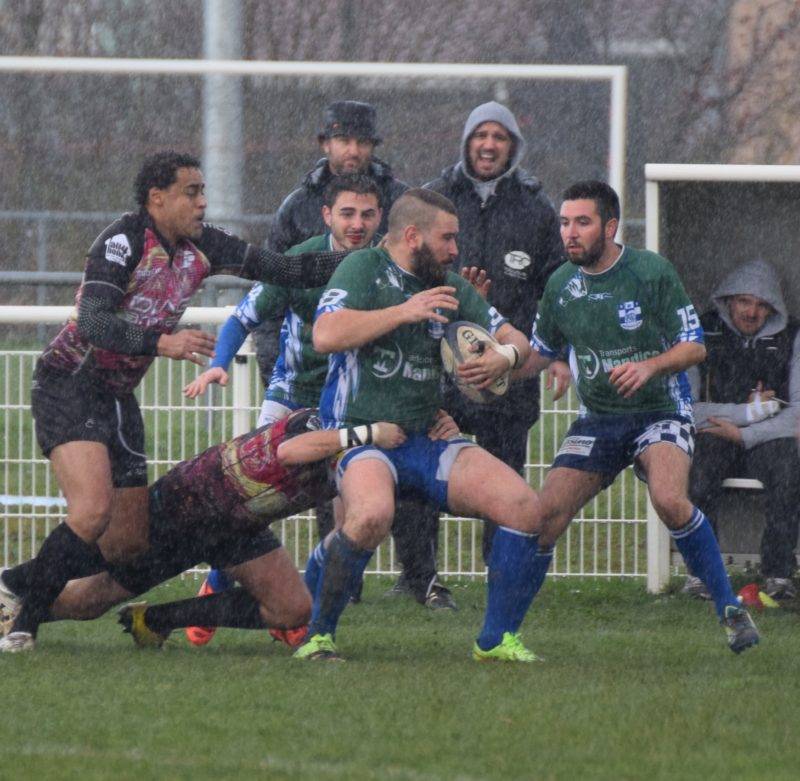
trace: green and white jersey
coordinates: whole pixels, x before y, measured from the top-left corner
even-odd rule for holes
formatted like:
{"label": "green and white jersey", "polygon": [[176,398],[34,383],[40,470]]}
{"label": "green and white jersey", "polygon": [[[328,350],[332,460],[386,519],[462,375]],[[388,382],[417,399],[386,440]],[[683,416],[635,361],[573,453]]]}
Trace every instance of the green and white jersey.
{"label": "green and white jersey", "polygon": [[[320,402],[320,414],[326,428],[360,424],[382,420],[396,423],[409,433],[427,431],[441,403],[441,372],[440,341],[444,329],[441,323],[426,321],[402,326],[359,348],[331,355],[328,374]],[[352,252],[337,268],[320,300],[317,315],[342,309],[379,310],[398,305],[427,288],[418,278],[400,268],[383,247]],[[441,310],[450,321],[464,320],[475,322],[494,334],[506,320],[478,294],[470,284],[454,273],[449,272],[444,283],[455,288],[460,307],[457,311]]]}
{"label": "green and white jersey", "polygon": [[623,398],[609,381],[608,374],[615,365],[644,360],[664,352],[679,342],[703,342],[703,332],[697,315],[673,267],[667,260],[652,252],[625,247],[614,266],[599,274],[588,274],[572,263],[566,263],[554,272],[547,283],[532,331],[531,346],[546,357],[555,359],[565,348],[569,348],[569,360],[584,414],[620,414],[651,411],[668,411],[691,417],[691,394],[685,372],[653,378],[630,399]]}
{"label": "green and white jersey", "polygon": [[[328,368],[328,356],[317,353],[313,348],[312,339],[313,320],[319,299],[324,287],[301,289],[264,284],[255,301],[255,309],[259,322],[284,316],[280,336],[279,351],[266,394],[267,399],[312,407],[317,406]],[[286,255],[295,255],[311,251],[322,251],[332,249],[330,233],[309,239],[289,249]]]}

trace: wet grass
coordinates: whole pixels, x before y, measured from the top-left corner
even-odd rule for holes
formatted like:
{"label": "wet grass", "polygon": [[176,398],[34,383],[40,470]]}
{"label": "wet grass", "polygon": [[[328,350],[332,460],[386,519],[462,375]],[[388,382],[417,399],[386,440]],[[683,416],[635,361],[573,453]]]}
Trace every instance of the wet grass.
{"label": "wet grass", "polygon": [[[547,659],[540,665],[504,667],[478,665],[469,659],[469,649],[481,622],[485,594],[480,583],[455,584],[458,613],[434,614],[410,602],[382,597],[389,581],[369,578],[364,603],[346,610],[337,640],[347,663],[295,663],[284,646],[267,641],[262,633],[222,630],[211,645],[197,650],[176,636],[162,652],[137,650],[108,617],[86,624],[66,623],[43,627],[35,654],[1,658],[6,711],[0,744],[5,778],[130,778],[411,779],[729,779],[795,779],[798,755],[794,725],[800,684],[796,676],[797,614],[787,609],[770,611],[756,618],[765,636],[761,646],[738,657],[729,652],[709,606],[675,594],[648,596],[640,582],[549,580],[522,630],[528,644]],[[162,601],[190,593],[196,584],[184,580],[160,589],[151,597]]]}

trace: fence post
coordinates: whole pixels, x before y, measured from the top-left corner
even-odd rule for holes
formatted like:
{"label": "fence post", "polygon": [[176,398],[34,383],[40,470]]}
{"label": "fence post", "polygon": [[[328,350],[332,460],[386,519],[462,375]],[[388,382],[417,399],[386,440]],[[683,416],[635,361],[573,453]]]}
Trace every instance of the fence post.
{"label": "fence post", "polygon": [[666,528],[657,515],[648,495],[647,506],[647,590],[651,593],[660,593],[667,584],[669,579],[670,537]]}
{"label": "fence post", "polygon": [[252,406],[250,374],[249,367],[250,338],[249,336],[239,353],[234,358],[232,369],[233,415],[233,436],[238,436],[251,430],[251,414]]}

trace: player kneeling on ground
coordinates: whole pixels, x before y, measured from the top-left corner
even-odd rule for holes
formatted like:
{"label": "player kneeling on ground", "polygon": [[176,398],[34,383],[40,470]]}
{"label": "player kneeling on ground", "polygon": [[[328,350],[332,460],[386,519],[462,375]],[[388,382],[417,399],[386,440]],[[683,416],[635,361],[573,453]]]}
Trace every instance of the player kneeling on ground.
{"label": "player kneeling on ground", "polygon": [[[216,595],[150,607],[129,606],[120,617],[139,645],[160,645],[173,629],[197,624],[255,629],[272,628],[279,630],[279,638],[291,643],[304,636],[304,631],[290,632],[307,624],[311,606],[310,595],[289,557],[267,524],[306,509],[336,493],[331,476],[335,464],[330,458],[340,451],[349,433],[319,429],[315,411],[304,408],[277,422],[211,448],[172,469],[149,488],[149,549],[127,563],[107,566],[109,571],[69,582],[53,606],[47,620],[96,618],[111,608],[204,561],[225,570],[243,586]],[[0,603],[12,613],[23,596],[29,562],[0,574]],[[405,441],[402,429],[388,422],[372,425],[368,432],[375,442],[389,449]],[[32,644],[17,643],[12,633],[1,640],[17,651],[32,649]]]}

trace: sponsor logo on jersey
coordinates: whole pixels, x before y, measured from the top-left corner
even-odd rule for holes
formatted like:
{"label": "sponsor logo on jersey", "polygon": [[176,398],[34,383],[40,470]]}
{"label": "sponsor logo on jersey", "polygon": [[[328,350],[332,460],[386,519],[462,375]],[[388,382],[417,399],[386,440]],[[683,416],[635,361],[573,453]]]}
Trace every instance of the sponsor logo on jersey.
{"label": "sponsor logo on jersey", "polygon": [[657,350],[640,350],[630,347],[623,350],[612,351],[611,353],[602,352],[602,368],[604,372],[609,372],[615,367],[627,363],[631,363],[640,362],[656,356],[661,353]]}
{"label": "sponsor logo on jersey", "polygon": [[588,293],[583,275],[579,272],[571,278],[564,287],[558,300],[558,304],[563,307],[570,302],[587,296]]}
{"label": "sponsor logo on jersey", "polygon": [[595,352],[589,348],[586,348],[588,352],[581,354],[576,354],[577,361],[579,369],[582,375],[588,380],[594,379],[598,374],[601,364],[600,360]]}
{"label": "sponsor logo on jersey", "polygon": [[557,457],[563,455],[575,455],[587,457],[590,455],[597,437],[574,436],[570,436],[565,438],[557,454]]}
{"label": "sponsor logo on jersey", "polygon": [[599,293],[592,293],[588,295],[588,300],[593,302],[598,301],[609,300],[614,296],[609,292],[601,292]]}
{"label": "sponsor logo on jersey", "polygon": [[521,279],[526,279],[528,273],[526,270],[531,266],[531,258],[526,252],[519,250],[515,250],[507,253],[504,257],[504,274]]}
{"label": "sponsor logo on jersey", "polygon": [[402,291],[404,288],[403,279],[401,273],[398,269],[390,267],[386,267],[379,276],[374,279],[374,284],[377,289],[395,288]]}
{"label": "sponsor logo on jersey", "polygon": [[621,303],[618,307],[618,317],[621,327],[625,330],[635,330],[642,326],[643,319],[640,304],[636,301],[628,301]]}
{"label": "sponsor logo on jersey", "polygon": [[190,268],[194,262],[196,258],[196,254],[191,250],[187,249],[182,252],[182,254],[178,264],[176,264],[179,268],[184,269]]}
{"label": "sponsor logo on jersey", "polygon": [[377,347],[373,348],[373,357],[371,369],[373,375],[380,379],[387,379],[392,377],[397,374],[403,363],[403,353],[399,346],[395,343],[395,350],[382,347]]}
{"label": "sponsor logo on jersey", "polygon": [[105,259],[110,262],[123,266],[125,266],[128,258],[131,256],[131,248],[126,235],[121,233],[114,236],[106,240],[105,245]]}
{"label": "sponsor logo on jersey", "polygon": [[512,269],[521,270],[531,265],[531,258],[526,252],[518,250],[511,251],[505,255],[504,260],[505,265]]}

